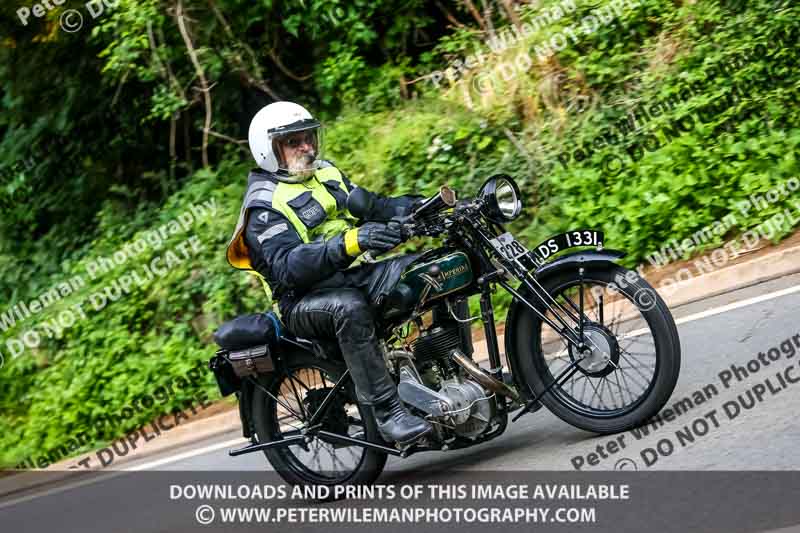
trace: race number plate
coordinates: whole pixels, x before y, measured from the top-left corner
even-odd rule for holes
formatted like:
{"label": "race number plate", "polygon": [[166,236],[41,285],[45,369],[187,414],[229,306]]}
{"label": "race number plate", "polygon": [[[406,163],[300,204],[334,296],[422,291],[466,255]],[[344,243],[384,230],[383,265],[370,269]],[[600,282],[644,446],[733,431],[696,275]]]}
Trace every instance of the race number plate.
{"label": "race number plate", "polygon": [[516,240],[511,233],[507,232],[491,240],[490,242],[495,249],[502,255],[508,259],[515,260],[526,255],[530,252]]}
{"label": "race number plate", "polygon": [[508,259],[517,262],[529,271],[543,264],[549,258],[561,251],[571,248],[588,246],[602,248],[604,241],[604,235],[602,231],[592,230],[573,230],[549,238],[530,251],[522,245],[509,233],[505,233],[490,241],[493,247],[501,254]]}

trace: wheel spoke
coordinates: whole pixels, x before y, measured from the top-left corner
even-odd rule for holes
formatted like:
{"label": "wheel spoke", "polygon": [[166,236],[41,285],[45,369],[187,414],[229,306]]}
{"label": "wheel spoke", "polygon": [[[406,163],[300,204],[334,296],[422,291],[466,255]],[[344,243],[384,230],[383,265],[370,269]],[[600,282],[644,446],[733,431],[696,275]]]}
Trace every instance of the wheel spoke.
{"label": "wheel spoke", "polygon": [[[589,380],[591,379],[587,380],[592,387],[595,393],[595,395],[597,395],[600,402],[602,404],[606,407],[602,399],[597,392],[597,388],[591,380]],[[592,399],[594,396],[593,394]]]}
{"label": "wheel spoke", "polygon": [[638,380],[633,373],[629,373],[624,370],[619,370],[623,375],[627,374],[631,382],[641,387],[643,392],[647,390],[650,379],[648,378],[636,368],[631,368],[634,370],[644,379],[644,385],[638,382]]}
{"label": "wheel spoke", "polygon": [[288,380],[294,394],[303,416],[303,422],[309,418],[308,412],[306,410],[302,400],[294,384],[295,380],[294,376],[290,374]]}
{"label": "wheel spoke", "polygon": [[581,394],[581,400],[580,398],[581,403],[584,403],[583,400],[585,398],[585,394],[587,385],[589,379],[585,374],[581,374],[585,380],[583,386],[583,388]]}
{"label": "wheel spoke", "polygon": [[614,372],[612,372],[616,381],[616,385],[620,395],[620,407],[624,407],[625,405],[625,401],[622,387],[621,387],[618,374],[617,373],[617,369],[615,368]]}
{"label": "wheel spoke", "polygon": [[[625,387],[628,392],[630,399],[631,397],[631,402],[632,404],[635,400],[635,399],[629,385],[628,384],[624,372],[620,371],[619,373],[619,377],[621,377],[623,385],[625,383]],[[619,368],[615,369],[615,374],[618,372]]]}
{"label": "wheel spoke", "polygon": [[644,379],[646,383],[649,383],[650,378],[648,377],[637,368],[626,355],[624,352],[620,352],[621,357],[625,359],[631,367],[632,368]]}
{"label": "wheel spoke", "polygon": [[[274,396],[270,395],[274,419],[278,425],[278,437],[284,439],[304,435],[308,428],[309,414],[320,406],[326,395],[332,392],[338,379],[321,366],[313,364],[291,369],[273,386]],[[339,448],[338,444],[316,437],[306,446],[296,444],[275,451],[287,457],[291,469],[304,472],[303,478],[324,483],[348,477],[361,463],[365,449],[352,445]],[[354,429],[366,438],[363,418],[358,410],[358,404],[354,404],[343,389],[334,391],[336,397],[330,405],[330,413],[322,420],[323,430],[350,435]],[[337,420],[345,423],[341,430],[336,428]]]}

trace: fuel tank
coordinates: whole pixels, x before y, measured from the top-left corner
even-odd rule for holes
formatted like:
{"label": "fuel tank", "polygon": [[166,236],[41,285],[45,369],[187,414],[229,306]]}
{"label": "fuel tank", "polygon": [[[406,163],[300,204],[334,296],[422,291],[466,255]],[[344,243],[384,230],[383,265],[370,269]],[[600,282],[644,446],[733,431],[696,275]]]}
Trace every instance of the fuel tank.
{"label": "fuel tank", "polygon": [[399,282],[392,293],[388,296],[386,311],[391,314],[400,313],[412,310],[424,296],[426,304],[470,286],[474,280],[474,274],[468,256],[463,252],[450,249],[426,253],[407,267],[402,274]]}

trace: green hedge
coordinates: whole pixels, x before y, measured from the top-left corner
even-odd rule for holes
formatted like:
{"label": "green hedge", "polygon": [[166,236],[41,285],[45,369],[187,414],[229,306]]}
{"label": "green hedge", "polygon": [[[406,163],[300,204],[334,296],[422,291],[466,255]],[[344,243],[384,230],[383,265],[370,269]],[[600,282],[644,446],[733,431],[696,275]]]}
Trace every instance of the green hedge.
{"label": "green hedge", "polygon": [[[581,226],[601,227],[607,234],[607,246],[629,250],[629,265],[635,264],[673,238],[680,239],[735,211],[736,203],[798,175],[797,155],[800,132],[796,51],[800,8],[775,2],[751,2],[746,9],[732,10],[713,1],[679,5],[669,1],[648,0],[618,27],[607,27],[525,73],[516,90],[497,95],[490,107],[471,111],[432,86],[398,108],[375,112],[353,107],[344,111],[326,130],[327,155],[357,183],[385,194],[430,193],[446,182],[464,196],[473,194],[487,176],[502,171],[518,177],[527,203],[525,215],[511,229],[532,245],[554,232]],[[191,227],[202,246],[169,272],[65,329],[61,338],[47,339],[13,360],[1,345],[6,361],[0,375],[0,465],[10,466],[59,446],[84,431],[92,441],[74,453],[104,444],[146,423],[165,409],[179,408],[200,389],[215,397],[210,374],[198,388],[179,391],[169,402],[137,413],[117,428],[95,424],[100,415],[117,412],[129,402],[207,360],[214,350],[209,335],[223,319],[265,307],[263,294],[252,279],[229,268],[224,259],[225,246],[236,219],[249,163],[223,162],[213,171],[199,171],[162,206],[144,205],[132,219],[124,218],[111,202],[99,215],[99,237],[82,249],[64,253],[60,274],[44,255],[24,259],[0,254],[3,289],[14,296],[8,304],[31,300],[56,283],[84,273],[88,261],[108,256],[176,218],[191,206],[214,198],[219,210],[215,217],[202,219]],[[3,342],[55,317],[131,271],[143,272],[164,250],[148,250],[61,300],[56,306],[2,334]],[[643,106],[674,100],[640,132],[614,144],[595,140],[608,138],[608,128]],[[458,33],[429,58],[430,64],[469,48],[470,35]],[[760,213],[737,217],[739,233],[792,203],[789,198]],[[186,240],[188,232],[175,232],[164,249],[174,249]],[[744,55],[749,58],[740,68],[714,68]],[[583,6],[560,24],[576,23],[591,7]],[[681,130],[674,126],[690,115],[704,118]],[[618,158],[625,166],[604,171],[603,163]],[[376,93],[383,94],[388,79],[382,74]],[[411,242],[405,249],[421,249],[425,242]],[[666,139],[660,132],[673,130],[681,134]],[[657,146],[647,139],[652,132],[659,141]],[[680,94],[687,85],[697,91]],[[498,296],[501,307],[509,300]]]}

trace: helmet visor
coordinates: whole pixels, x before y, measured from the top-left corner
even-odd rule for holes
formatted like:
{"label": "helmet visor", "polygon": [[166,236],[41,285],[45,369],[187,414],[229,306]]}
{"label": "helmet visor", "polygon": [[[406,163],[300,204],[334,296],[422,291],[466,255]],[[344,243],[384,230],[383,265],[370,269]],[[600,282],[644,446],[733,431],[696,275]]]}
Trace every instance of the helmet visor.
{"label": "helmet visor", "polygon": [[284,171],[291,175],[307,175],[317,169],[316,161],[321,159],[321,127],[318,121],[308,120],[270,131],[273,150],[277,158],[279,169]]}

